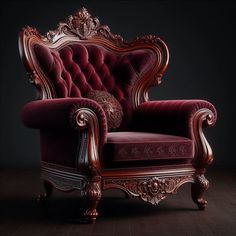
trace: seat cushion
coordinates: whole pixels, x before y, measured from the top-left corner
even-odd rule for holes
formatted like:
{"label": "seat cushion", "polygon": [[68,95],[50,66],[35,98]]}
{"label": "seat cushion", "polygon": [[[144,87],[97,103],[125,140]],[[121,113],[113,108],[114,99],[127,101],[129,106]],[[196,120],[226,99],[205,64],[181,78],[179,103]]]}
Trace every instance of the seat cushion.
{"label": "seat cushion", "polygon": [[104,161],[108,163],[115,162],[137,161],[154,160],[188,159],[192,159],[194,156],[194,146],[193,141],[187,138],[178,136],[169,135],[152,133],[138,132],[110,132],[107,137],[107,141],[104,148]]}

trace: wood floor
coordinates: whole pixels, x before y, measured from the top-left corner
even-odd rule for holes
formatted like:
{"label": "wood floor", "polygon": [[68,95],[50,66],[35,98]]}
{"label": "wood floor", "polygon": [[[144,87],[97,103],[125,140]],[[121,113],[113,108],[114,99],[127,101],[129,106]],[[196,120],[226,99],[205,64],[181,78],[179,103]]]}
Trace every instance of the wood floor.
{"label": "wood floor", "polygon": [[173,195],[163,201],[157,206],[153,206],[143,202],[138,199],[125,199],[123,193],[118,191],[111,191],[104,192],[104,197],[101,201],[98,208],[99,214],[96,224],[92,225],[78,224],[77,220],[77,216],[81,215],[84,209],[84,200],[80,198],[76,192],[70,193],[61,193],[56,190],[46,206],[42,208],[36,202],[35,198],[37,194],[43,190],[40,178],[39,170],[0,170],[0,236],[81,236],[85,235],[108,236],[119,235],[124,236],[155,235],[161,236],[166,235],[222,235],[226,236],[231,235],[236,235],[236,178],[235,169],[225,169],[210,169],[207,176],[210,181],[211,186],[206,195],[209,204],[205,211],[199,211],[191,200],[190,193],[190,185],[188,184],[179,189],[178,195]]}

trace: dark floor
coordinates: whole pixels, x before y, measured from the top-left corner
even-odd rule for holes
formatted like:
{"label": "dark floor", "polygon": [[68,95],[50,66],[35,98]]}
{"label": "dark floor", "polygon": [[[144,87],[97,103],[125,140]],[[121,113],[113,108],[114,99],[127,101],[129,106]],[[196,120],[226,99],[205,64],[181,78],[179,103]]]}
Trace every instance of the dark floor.
{"label": "dark floor", "polygon": [[78,224],[77,220],[77,216],[81,215],[84,209],[84,200],[78,197],[76,192],[70,193],[62,193],[56,191],[45,208],[41,208],[35,201],[36,194],[42,191],[42,186],[39,176],[39,171],[19,170],[0,170],[0,236],[50,236],[56,236],[105,235],[109,236],[116,235],[128,236],[149,235],[225,235],[236,235],[236,177],[235,170],[210,169],[207,176],[211,184],[210,188],[206,194],[206,197],[209,203],[206,211],[199,211],[193,203],[190,196],[190,185],[188,184],[179,189],[178,195],[173,195],[163,201],[157,206],[153,206],[138,199],[125,199],[123,193],[118,191],[111,191],[104,192],[104,197],[101,201],[99,207],[99,216],[95,225]]}

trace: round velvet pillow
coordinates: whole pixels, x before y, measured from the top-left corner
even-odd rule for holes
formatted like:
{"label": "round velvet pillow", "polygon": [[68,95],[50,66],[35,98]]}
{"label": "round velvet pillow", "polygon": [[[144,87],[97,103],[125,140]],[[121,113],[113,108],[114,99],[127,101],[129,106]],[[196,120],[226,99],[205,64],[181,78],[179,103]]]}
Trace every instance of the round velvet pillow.
{"label": "round velvet pillow", "polygon": [[91,99],[97,102],[103,109],[106,115],[108,127],[108,130],[111,131],[119,127],[122,121],[123,113],[122,107],[121,106],[117,99],[114,96],[107,92],[106,91],[92,90],[87,94],[87,98]]}

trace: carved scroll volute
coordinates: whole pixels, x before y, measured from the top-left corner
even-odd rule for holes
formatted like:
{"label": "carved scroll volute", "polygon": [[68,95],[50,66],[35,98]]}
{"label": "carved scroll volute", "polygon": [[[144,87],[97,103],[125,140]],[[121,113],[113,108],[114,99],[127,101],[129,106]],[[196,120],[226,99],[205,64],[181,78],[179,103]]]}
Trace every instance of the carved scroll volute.
{"label": "carved scroll volute", "polygon": [[134,107],[138,107],[141,103],[149,100],[148,91],[150,87],[157,86],[161,83],[161,80],[164,73],[168,65],[169,59],[169,53],[167,45],[158,37],[153,35],[148,35],[146,36],[137,38],[134,42],[133,45],[138,45],[141,47],[142,44],[144,48],[150,49],[154,51],[156,56],[155,63],[153,67],[154,68],[150,70],[150,72],[145,75],[145,77],[138,81],[134,89],[133,101]]}
{"label": "carved scroll volute", "polygon": [[74,119],[73,123],[77,125],[81,132],[87,132],[87,146],[84,155],[83,159],[79,160],[78,161],[78,168],[86,169],[90,172],[91,172],[93,176],[98,175],[99,175],[101,168],[99,158],[99,144],[100,132],[98,119],[96,115],[91,109],[85,108],[80,108],[74,112],[73,119]]}
{"label": "carved scroll volute", "polygon": [[200,109],[195,115],[193,118],[193,131],[195,142],[195,157],[194,164],[196,169],[199,174],[204,174],[206,168],[212,163],[213,159],[213,153],[211,148],[203,133],[203,128],[207,126],[213,126],[216,120],[212,111],[208,109]]}
{"label": "carved scroll volute", "polygon": [[49,99],[55,97],[55,93],[54,88],[50,81],[46,79],[46,77],[38,65],[36,60],[32,49],[34,44],[42,44],[42,37],[36,29],[29,26],[25,26],[27,27],[23,28],[19,35],[19,50],[22,61],[27,71],[29,78],[30,83],[34,85],[37,89],[39,99]]}

